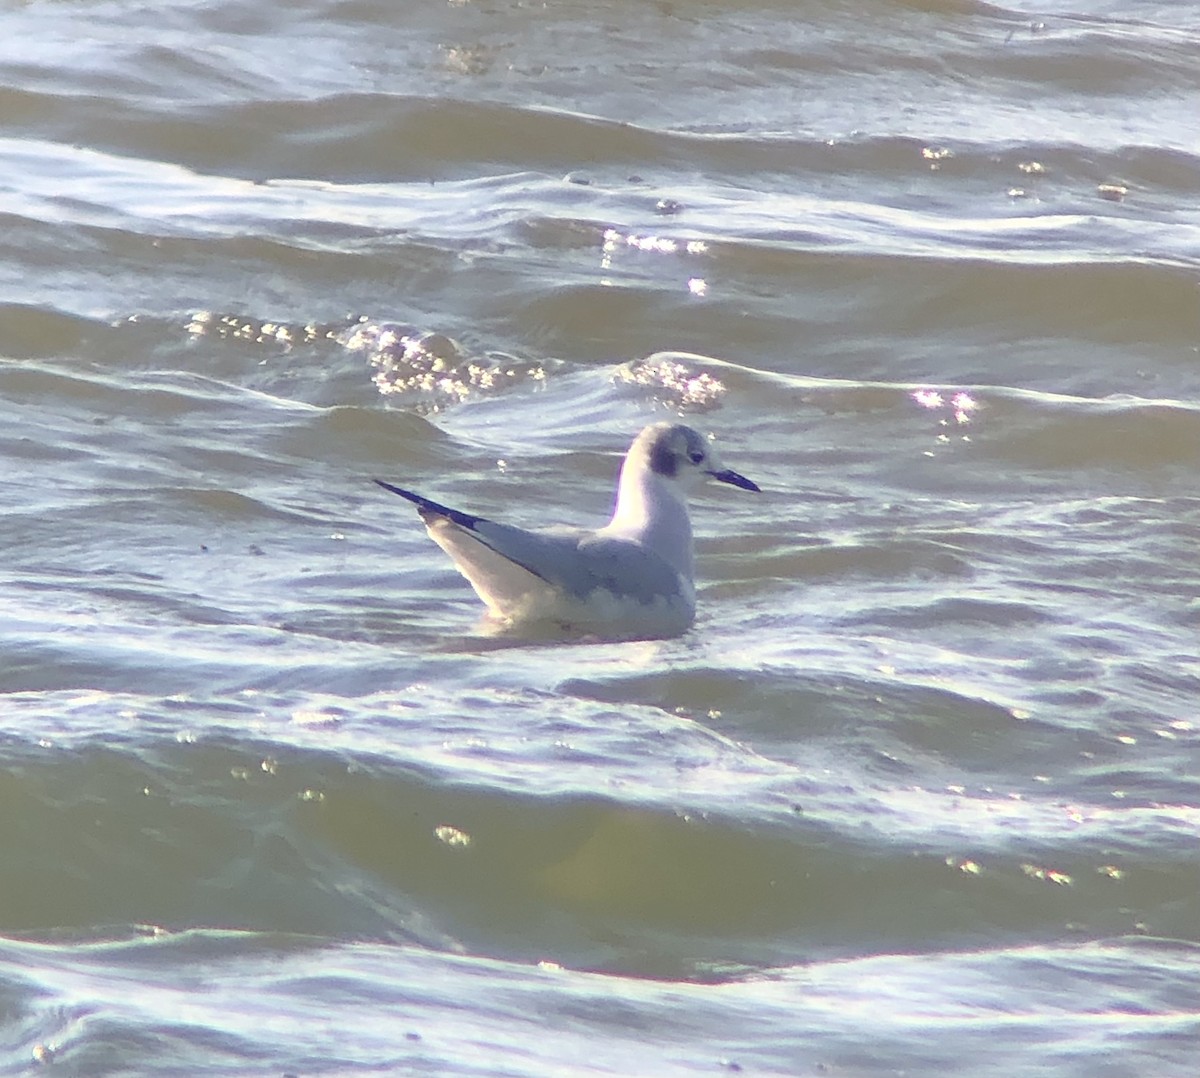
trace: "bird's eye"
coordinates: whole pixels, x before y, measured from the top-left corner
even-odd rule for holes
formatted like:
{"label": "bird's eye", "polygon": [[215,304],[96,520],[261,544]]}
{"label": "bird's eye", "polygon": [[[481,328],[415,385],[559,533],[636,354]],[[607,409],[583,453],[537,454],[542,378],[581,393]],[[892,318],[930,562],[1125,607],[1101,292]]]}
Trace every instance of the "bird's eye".
{"label": "bird's eye", "polygon": [[693,451],[689,454],[689,458],[692,463],[698,465],[704,460],[704,453],[700,451]]}

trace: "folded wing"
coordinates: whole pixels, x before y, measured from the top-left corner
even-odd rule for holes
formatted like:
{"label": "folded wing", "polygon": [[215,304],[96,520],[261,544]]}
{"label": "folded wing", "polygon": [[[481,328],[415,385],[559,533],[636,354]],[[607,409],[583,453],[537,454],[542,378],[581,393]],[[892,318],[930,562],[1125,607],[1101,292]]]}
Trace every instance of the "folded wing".
{"label": "folded wing", "polygon": [[431,537],[449,556],[492,612],[508,618],[528,609],[532,603],[558,596],[584,603],[598,591],[621,602],[693,604],[691,589],[665,560],[633,540],[590,533],[535,532],[491,521],[444,506],[412,492],[376,479],[381,486],[415,503]]}

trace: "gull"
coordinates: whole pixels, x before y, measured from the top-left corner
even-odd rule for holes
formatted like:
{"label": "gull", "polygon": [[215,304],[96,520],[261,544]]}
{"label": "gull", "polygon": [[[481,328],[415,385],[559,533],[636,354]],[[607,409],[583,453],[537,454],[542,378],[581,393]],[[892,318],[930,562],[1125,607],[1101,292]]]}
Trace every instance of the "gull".
{"label": "gull", "polygon": [[710,443],[691,427],[663,421],[646,427],[634,440],[622,463],[612,520],[599,530],[527,530],[450,508],[377,478],[378,485],[414,503],[430,537],[446,552],[486,606],[492,620],[506,626],[540,622],[609,633],[622,637],[662,637],[679,635],[692,624],[695,614],[693,539],[686,495],[712,479],[751,491],[761,490],[754,482],[720,464]]}

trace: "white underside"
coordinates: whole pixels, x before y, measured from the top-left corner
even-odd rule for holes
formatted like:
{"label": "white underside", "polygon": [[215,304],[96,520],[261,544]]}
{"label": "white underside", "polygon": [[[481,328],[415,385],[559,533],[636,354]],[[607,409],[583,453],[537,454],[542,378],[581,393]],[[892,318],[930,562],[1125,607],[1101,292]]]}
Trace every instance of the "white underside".
{"label": "white underside", "polygon": [[505,611],[497,611],[489,602],[489,610],[508,624],[519,625],[548,622],[576,629],[607,633],[622,637],[654,637],[679,635],[691,625],[694,617],[694,605],[679,598],[673,601],[659,596],[646,602],[616,595],[605,589],[597,589],[581,600],[544,586],[528,593],[519,603]]}

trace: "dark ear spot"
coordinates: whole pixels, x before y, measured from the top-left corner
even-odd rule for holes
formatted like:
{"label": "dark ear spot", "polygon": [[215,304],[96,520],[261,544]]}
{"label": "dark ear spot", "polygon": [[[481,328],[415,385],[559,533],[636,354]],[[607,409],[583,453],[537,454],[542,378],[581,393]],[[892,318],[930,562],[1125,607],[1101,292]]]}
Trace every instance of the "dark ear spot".
{"label": "dark ear spot", "polygon": [[665,445],[666,439],[659,438],[652,446],[650,454],[650,467],[656,473],[667,478],[676,478],[678,470],[678,457]]}

